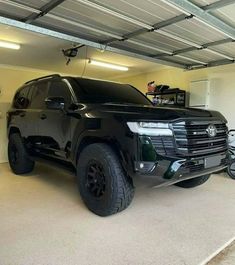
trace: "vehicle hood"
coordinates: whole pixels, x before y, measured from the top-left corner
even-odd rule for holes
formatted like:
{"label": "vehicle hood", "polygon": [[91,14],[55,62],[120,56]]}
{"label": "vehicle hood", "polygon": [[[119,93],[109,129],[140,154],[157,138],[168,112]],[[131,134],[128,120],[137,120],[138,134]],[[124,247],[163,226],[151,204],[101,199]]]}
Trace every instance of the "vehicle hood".
{"label": "vehicle hood", "polygon": [[182,118],[200,118],[211,119],[215,118],[220,119],[227,121],[220,113],[216,111],[196,109],[192,108],[184,108],[162,107],[157,107],[145,105],[141,106],[142,105],[129,105],[112,103],[108,104],[106,103],[102,105],[101,111],[107,113],[111,113],[117,117],[122,118],[126,120],[174,120]]}

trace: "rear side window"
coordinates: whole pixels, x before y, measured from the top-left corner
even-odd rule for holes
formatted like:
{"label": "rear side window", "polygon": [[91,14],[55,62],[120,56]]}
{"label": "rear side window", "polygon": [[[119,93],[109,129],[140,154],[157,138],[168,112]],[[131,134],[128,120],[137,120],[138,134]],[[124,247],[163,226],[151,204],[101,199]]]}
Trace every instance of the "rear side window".
{"label": "rear side window", "polygon": [[41,82],[39,82],[33,85],[32,96],[31,105],[30,103],[30,108],[35,109],[45,109],[46,105],[45,104],[45,99],[46,99],[48,95],[49,83],[45,81]]}
{"label": "rear side window", "polygon": [[14,98],[13,105],[14,108],[20,109],[24,109],[28,108],[30,102],[28,97],[29,87],[30,86],[25,86],[27,87],[24,87],[17,92]]}
{"label": "rear side window", "polygon": [[68,86],[64,81],[60,80],[56,81],[52,81],[50,84],[48,95],[48,97],[63,97],[65,101],[66,106],[70,106],[72,102],[72,96]]}

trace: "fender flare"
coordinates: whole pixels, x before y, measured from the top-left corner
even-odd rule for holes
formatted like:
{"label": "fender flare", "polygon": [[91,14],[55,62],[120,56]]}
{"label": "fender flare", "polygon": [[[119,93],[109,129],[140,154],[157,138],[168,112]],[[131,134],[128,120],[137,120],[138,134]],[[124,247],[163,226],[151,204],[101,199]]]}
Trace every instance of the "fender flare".
{"label": "fender flare", "polygon": [[89,145],[95,143],[104,143],[110,146],[114,152],[115,152],[119,159],[122,166],[126,173],[127,171],[128,173],[128,160],[123,151],[117,139],[113,138],[109,138],[101,137],[95,135],[91,133],[87,134],[85,131],[83,134],[78,137],[75,148],[72,151],[72,162],[75,168],[76,168],[79,157],[84,148],[85,148]]}

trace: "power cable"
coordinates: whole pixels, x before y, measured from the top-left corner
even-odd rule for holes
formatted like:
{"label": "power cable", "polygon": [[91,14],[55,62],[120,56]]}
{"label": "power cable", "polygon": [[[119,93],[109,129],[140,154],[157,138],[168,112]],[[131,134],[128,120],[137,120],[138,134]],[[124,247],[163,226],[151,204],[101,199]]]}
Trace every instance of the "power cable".
{"label": "power cable", "polygon": [[83,70],[81,76],[82,79],[84,75],[86,70],[87,64],[88,57],[87,59],[88,51],[88,46],[86,46],[85,57],[85,62]]}

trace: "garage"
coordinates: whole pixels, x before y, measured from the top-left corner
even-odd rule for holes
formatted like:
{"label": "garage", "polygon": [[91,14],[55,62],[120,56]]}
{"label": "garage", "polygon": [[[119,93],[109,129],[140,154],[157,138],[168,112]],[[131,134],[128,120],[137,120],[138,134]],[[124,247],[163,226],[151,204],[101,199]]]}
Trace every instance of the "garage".
{"label": "garage", "polygon": [[44,0],[0,0],[0,261],[1,265],[24,265],[41,264],[56,265],[121,264],[196,265],[235,264],[235,159],[234,153],[235,139],[234,98],[235,68],[235,0],[229,0]]}

